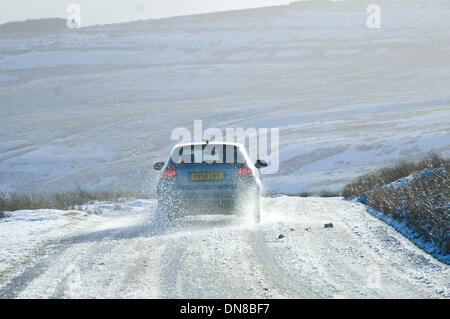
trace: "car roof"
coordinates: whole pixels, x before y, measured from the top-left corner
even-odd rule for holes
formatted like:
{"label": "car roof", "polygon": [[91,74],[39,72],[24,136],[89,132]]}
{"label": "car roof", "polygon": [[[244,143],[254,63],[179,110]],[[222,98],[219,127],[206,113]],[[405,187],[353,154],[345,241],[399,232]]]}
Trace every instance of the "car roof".
{"label": "car roof", "polygon": [[241,148],[244,146],[240,143],[231,142],[225,141],[217,141],[209,142],[203,141],[201,142],[196,142],[180,143],[176,144],[173,148],[174,149],[185,146],[206,145],[231,145]]}

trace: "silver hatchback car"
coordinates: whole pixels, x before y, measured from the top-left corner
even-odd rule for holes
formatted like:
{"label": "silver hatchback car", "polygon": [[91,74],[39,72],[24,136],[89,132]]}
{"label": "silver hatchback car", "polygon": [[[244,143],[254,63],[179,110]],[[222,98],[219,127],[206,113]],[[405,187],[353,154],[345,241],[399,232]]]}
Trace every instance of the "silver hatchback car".
{"label": "silver hatchback car", "polygon": [[157,170],[162,170],[157,186],[158,211],[166,216],[170,220],[188,215],[201,214],[243,214],[248,211],[253,220],[258,223],[260,219],[260,199],[261,183],[259,177],[258,169],[267,166],[266,162],[259,160],[254,164],[250,160],[243,145],[237,143],[223,142],[210,142],[179,144],[174,147],[167,162],[158,162],[153,166]]}

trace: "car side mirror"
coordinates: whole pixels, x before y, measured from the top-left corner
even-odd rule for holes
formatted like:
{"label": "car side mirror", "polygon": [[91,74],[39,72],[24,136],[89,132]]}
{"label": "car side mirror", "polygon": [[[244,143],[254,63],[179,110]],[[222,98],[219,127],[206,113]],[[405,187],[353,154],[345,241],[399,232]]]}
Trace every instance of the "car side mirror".
{"label": "car side mirror", "polygon": [[155,170],[161,170],[164,166],[165,163],[163,162],[156,162],[153,167],[154,167]]}
{"label": "car side mirror", "polygon": [[258,159],[255,164],[255,167],[259,169],[259,168],[263,167],[267,167],[268,165],[266,161]]}

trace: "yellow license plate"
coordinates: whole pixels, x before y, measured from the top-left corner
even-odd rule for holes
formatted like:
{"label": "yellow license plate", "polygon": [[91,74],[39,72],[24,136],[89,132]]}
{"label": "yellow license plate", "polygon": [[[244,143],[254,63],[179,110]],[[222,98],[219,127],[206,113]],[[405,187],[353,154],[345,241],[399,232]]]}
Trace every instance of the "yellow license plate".
{"label": "yellow license plate", "polygon": [[223,172],[197,172],[191,174],[191,179],[194,181],[215,180],[222,180],[223,178]]}

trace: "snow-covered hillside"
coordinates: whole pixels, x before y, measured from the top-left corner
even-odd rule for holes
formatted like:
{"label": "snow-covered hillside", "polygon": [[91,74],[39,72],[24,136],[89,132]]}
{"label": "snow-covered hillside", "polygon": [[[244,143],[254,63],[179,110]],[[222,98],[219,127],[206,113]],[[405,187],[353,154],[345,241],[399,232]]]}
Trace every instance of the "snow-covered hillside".
{"label": "snow-covered hillside", "polygon": [[50,192],[73,188],[76,183],[87,189],[143,189],[153,191],[156,175],[152,170],[153,161],[165,159],[172,144],[170,133],[174,127],[192,127],[194,119],[203,119],[205,127],[280,127],[280,173],[262,178],[267,191],[293,193],[325,189],[337,189],[352,178],[389,161],[400,158],[412,158],[431,149],[449,155],[450,84],[450,5],[448,1],[433,0],[422,2],[400,1],[377,1],[381,8],[382,29],[368,29],[366,25],[368,1],[307,1],[285,6],[94,27],[77,30],[58,30],[53,32],[0,34],[0,191]]}

